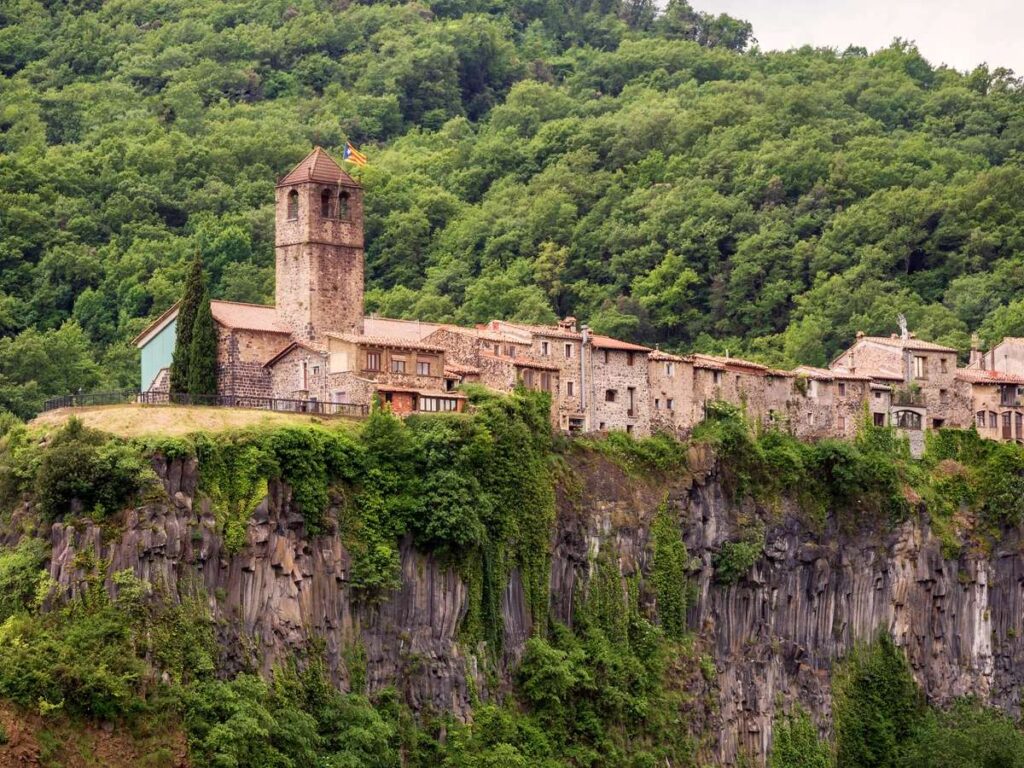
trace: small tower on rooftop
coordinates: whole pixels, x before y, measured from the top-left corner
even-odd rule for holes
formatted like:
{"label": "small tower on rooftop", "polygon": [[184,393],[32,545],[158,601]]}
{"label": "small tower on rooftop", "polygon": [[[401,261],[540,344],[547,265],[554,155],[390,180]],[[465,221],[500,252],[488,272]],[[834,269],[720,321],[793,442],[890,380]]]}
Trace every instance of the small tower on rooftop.
{"label": "small tower on rooftop", "polygon": [[361,333],[363,325],[364,257],[362,188],[321,147],[317,147],[276,185],[275,247],[276,257],[276,306],[279,317],[298,338],[316,339],[328,331]]}

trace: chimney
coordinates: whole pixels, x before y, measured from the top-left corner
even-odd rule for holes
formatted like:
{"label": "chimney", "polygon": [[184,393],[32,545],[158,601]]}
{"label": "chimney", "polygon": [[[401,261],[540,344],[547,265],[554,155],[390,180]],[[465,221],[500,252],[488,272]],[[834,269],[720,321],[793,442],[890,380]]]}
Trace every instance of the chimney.
{"label": "chimney", "polygon": [[977,333],[973,333],[971,339],[971,345],[969,361],[969,366],[984,369],[984,361],[982,352],[980,350],[980,339]]}
{"label": "chimney", "polygon": [[558,321],[558,327],[564,330],[575,332],[577,331],[576,325],[577,321],[575,317],[568,316],[563,319]]}
{"label": "chimney", "polygon": [[856,339],[860,340],[861,339],[865,337],[865,333],[863,331],[859,330],[856,333]]}

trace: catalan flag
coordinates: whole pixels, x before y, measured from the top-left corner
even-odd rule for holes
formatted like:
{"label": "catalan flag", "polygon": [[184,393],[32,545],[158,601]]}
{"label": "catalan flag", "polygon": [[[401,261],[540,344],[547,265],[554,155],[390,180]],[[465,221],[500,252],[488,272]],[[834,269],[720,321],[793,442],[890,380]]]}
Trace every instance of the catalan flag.
{"label": "catalan flag", "polygon": [[350,142],[346,142],[343,157],[344,160],[351,162],[359,166],[364,166],[367,164],[367,160],[366,156],[355,148]]}

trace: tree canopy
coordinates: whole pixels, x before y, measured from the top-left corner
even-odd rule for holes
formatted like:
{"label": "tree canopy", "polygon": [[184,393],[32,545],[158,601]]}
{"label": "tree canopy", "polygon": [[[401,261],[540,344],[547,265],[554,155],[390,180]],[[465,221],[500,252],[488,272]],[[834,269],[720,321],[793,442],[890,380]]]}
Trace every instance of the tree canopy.
{"label": "tree canopy", "polygon": [[[273,279],[273,183],[317,143],[336,151],[350,139],[370,157],[359,174],[366,189],[368,310],[428,320],[481,321],[493,314],[539,322],[570,312],[600,330],[678,350],[724,348],[776,363],[821,363],[857,332],[889,333],[900,310],[919,334],[964,349],[977,328],[987,340],[1023,326],[1016,297],[1024,284],[1024,167],[1024,91],[1011,71],[983,66],[967,74],[932,65],[904,40],[876,52],[803,48],[775,54],[759,50],[745,21],[703,13],[675,0],[660,12],[651,0],[438,0],[416,3],[390,2],[143,0],[21,1],[0,8],[0,335],[38,351],[51,334],[78,335],[76,355],[96,366],[97,384],[134,381],[137,362],[128,340],[179,297],[191,254],[202,254],[213,298],[269,302]],[[22,410],[91,376],[26,377],[0,348],[0,402],[23,401]]]}

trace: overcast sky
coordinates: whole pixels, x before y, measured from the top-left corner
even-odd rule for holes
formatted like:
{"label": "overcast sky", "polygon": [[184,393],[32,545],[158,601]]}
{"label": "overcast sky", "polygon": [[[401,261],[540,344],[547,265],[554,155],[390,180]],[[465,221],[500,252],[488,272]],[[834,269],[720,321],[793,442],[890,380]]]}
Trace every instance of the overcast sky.
{"label": "overcast sky", "polygon": [[850,44],[863,46],[871,50],[887,46],[896,37],[916,41],[921,52],[933,64],[944,63],[961,70],[969,70],[986,61],[992,69],[999,66],[1011,68],[1019,75],[1024,75],[1024,0],[972,0],[967,2],[952,0],[690,0],[694,8],[709,12],[724,12],[751,22],[762,50],[786,49],[807,44],[845,49]]}

